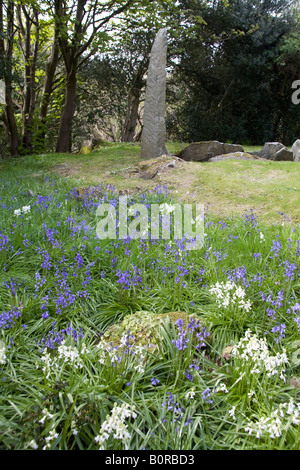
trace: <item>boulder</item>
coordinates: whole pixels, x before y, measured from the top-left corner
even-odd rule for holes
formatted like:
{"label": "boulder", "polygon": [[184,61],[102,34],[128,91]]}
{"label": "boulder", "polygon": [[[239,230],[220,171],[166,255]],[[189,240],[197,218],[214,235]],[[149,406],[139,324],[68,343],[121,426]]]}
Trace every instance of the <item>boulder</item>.
{"label": "boulder", "polygon": [[282,148],[274,154],[274,156],[273,160],[276,161],[294,161],[293,154],[294,153],[290,151],[286,148]]}
{"label": "boulder", "polygon": [[192,161],[205,162],[209,160],[214,157],[232,152],[243,152],[244,150],[242,146],[234,144],[225,144],[221,142],[217,141],[203,141],[199,142],[193,143],[186,147],[179,153],[178,157],[186,161]]}
{"label": "boulder", "polygon": [[244,152],[244,150],[242,146],[237,144],[232,144],[224,143],[224,152],[225,154],[239,152]]}
{"label": "boulder", "polygon": [[208,161],[211,162],[217,162],[227,160],[260,160],[260,157],[257,156],[246,152],[232,152],[234,153],[229,153],[210,158]]}
{"label": "boulder", "polygon": [[295,376],[291,377],[291,378],[288,384],[288,385],[294,387],[298,389],[300,389],[300,377]]}
{"label": "boulder", "polygon": [[168,168],[176,168],[176,160],[171,155],[163,155],[159,157],[147,160],[143,160],[137,165],[138,171],[138,176],[143,179],[148,180],[155,178],[155,176],[165,172]]}
{"label": "boulder", "polygon": [[300,162],[300,139],[296,140],[292,146],[291,150],[293,153],[293,160],[296,162]]}
{"label": "boulder", "polygon": [[79,155],[90,154],[93,148],[93,144],[92,140],[85,140],[81,145],[80,152],[79,150]]}
{"label": "boulder", "polygon": [[276,142],[268,142],[264,144],[263,148],[259,151],[252,152],[253,154],[265,159],[272,160],[274,160],[274,155],[279,151],[286,148],[282,143]]}
{"label": "boulder", "polygon": [[103,184],[98,184],[100,185],[90,186],[84,186],[76,188],[76,197],[81,200],[96,200],[94,199],[98,200],[102,198],[104,194]]}
{"label": "boulder", "polygon": [[[198,342],[196,334],[202,331],[205,325],[201,319],[201,324],[198,316],[194,314],[189,314],[182,311],[178,311],[158,314],[147,311],[138,311],[132,314],[126,315],[122,321],[109,327],[102,335],[100,342],[107,345],[120,347],[122,337],[129,332],[132,336],[131,343],[137,345],[150,349],[152,353],[161,349],[159,345],[164,339],[161,328],[169,325],[177,336],[180,331],[176,323],[180,318],[183,322],[183,329],[186,330],[190,322],[194,322],[198,325],[193,334],[191,331],[191,339]],[[212,341],[209,335],[205,340],[208,344]]]}

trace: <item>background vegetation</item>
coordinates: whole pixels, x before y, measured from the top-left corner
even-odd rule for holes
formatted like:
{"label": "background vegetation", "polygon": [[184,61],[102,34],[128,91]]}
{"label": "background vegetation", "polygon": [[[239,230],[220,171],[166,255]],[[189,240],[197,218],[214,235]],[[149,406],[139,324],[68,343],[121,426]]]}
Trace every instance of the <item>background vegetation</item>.
{"label": "background vegetation", "polygon": [[168,32],[168,57],[167,118],[168,140],[178,140],[186,142],[211,139],[261,146],[265,141],[280,141],[290,146],[299,135],[299,107],[291,102],[292,83],[300,77],[299,38],[299,6],[297,1],[279,0],[272,1],[224,0],[206,2],[193,0],[173,2],[169,1],[115,1],[103,2],[84,0],[69,1],[0,0],[0,78],[6,83],[6,106],[2,106],[0,136],[2,157],[46,151],[68,152],[78,150],[86,139],[130,142],[139,140],[143,124],[143,104],[146,74],[152,42],[159,27],[166,27]]}

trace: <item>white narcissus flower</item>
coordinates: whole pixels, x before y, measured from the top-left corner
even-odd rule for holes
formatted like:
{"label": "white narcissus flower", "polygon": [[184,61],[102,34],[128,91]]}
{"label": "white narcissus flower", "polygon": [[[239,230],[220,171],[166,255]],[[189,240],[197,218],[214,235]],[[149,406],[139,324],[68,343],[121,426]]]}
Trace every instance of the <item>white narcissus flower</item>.
{"label": "white narcissus flower", "polygon": [[258,421],[249,421],[248,426],[244,429],[250,435],[254,432],[257,438],[268,436],[273,439],[278,438],[282,436],[282,432],[287,432],[290,426],[294,424],[298,426],[300,422],[298,418],[300,409],[300,404],[295,404],[292,398],[289,403],[284,403],[280,404],[278,408],[272,411],[269,416],[265,416],[261,417]]}
{"label": "white narcissus flower", "polygon": [[225,284],[222,280],[222,283],[218,282],[213,286],[209,290],[210,293],[216,296],[216,301],[219,307],[228,308],[232,306],[236,306],[241,309],[247,312],[251,310],[251,303],[249,300],[245,300],[246,294],[245,290],[241,286],[237,286],[233,281],[229,281]]}
{"label": "white narcissus flower", "polygon": [[35,440],[34,439],[32,440],[28,443],[28,446],[35,450],[38,449],[38,446]]}
{"label": "white narcissus flower", "polygon": [[235,414],[236,407],[234,405],[228,413],[229,413],[229,414],[233,419],[234,420],[236,419]]}
{"label": "white narcissus flower", "polygon": [[18,209],[14,210],[14,215],[17,217],[21,215],[22,213],[25,214],[29,213],[31,209],[31,208],[30,204],[29,206],[23,206],[22,209]]}
{"label": "white narcissus flower", "polygon": [[22,208],[22,212],[25,214],[30,212],[31,208],[30,204],[29,206],[23,206]]}
{"label": "white narcissus flower", "polygon": [[166,214],[170,214],[175,208],[175,206],[167,203],[163,203],[165,204],[161,204],[160,209],[162,213]]}
{"label": "white narcissus flower", "polygon": [[225,384],[221,382],[221,383],[218,384],[216,388],[216,392],[219,392],[228,393],[228,390]]}
{"label": "white narcissus flower", "polygon": [[193,399],[195,395],[195,390],[193,387],[191,390],[186,393],[185,397],[188,401],[188,399]]}
{"label": "white narcissus flower", "polygon": [[111,416],[107,415],[106,419],[102,424],[100,430],[99,435],[95,437],[95,441],[99,444],[101,450],[105,450],[105,444],[111,435],[115,439],[121,440],[124,446],[125,450],[128,449],[129,440],[131,436],[127,429],[127,426],[124,421],[128,418],[136,419],[137,415],[134,410],[134,405],[132,408],[129,404],[123,403],[120,407],[115,403],[114,407],[111,411]]}
{"label": "white narcissus flower", "polygon": [[289,363],[285,349],[283,349],[282,354],[278,353],[274,356],[271,356],[267,345],[266,338],[259,339],[256,334],[252,334],[250,330],[247,330],[245,336],[241,338],[238,344],[234,346],[231,352],[232,357],[236,357],[237,359],[244,360],[245,363],[251,360],[253,365],[252,372],[257,374],[265,372],[268,377],[280,374],[280,378],[285,379],[283,372],[284,370],[284,364]]}
{"label": "white narcissus flower", "polygon": [[0,364],[5,364],[6,360],[6,350],[5,345],[3,341],[0,341]]}

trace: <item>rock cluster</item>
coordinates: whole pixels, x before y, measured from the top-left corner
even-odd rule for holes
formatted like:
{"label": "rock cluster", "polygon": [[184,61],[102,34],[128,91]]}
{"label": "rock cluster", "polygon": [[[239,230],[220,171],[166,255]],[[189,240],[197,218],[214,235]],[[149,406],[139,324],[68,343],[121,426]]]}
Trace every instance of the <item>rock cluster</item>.
{"label": "rock cluster", "polygon": [[244,152],[242,145],[224,143],[217,141],[203,141],[193,143],[183,149],[177,156],[186,161],[205,162],[215,162],[230,159],[248,160],[255,159],[278,161],[285,161],[300,162],[300,140],[297,140],[293,145],[291,151],[280,142],[267,142],[260,151],[248,152]]}
{"label": "rock cluster", "polygon": [[282,143],[276,142],[267,142],[260,151],[256,152],[253,152],[253,154],[265,159],[276,161],[294,161],[293,154],[293,152],[288,150]]}

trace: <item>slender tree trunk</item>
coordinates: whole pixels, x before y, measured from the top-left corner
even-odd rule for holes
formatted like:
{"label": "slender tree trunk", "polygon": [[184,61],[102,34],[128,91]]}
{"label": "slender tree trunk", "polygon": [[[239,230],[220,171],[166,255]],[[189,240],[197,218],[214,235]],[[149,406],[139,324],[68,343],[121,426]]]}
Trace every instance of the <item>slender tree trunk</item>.
{"label": "slender tree trunk", "polygon": [[139,113],[140,98],[142,90],[145,84],[144,78],[143,78],[149,64],[149,57],[150,48],[149,51],[145,54],[143,59],[140,63],[138,67],[134,78],[132,84],[131,88],[128,95],[128,101],[126,117],[122,131],[121,140],[124,142],[133,142],[135,135],[136,127],[138,123]]}
{"label": "slender tree trunk", "polygon": [[12,86],[10,80],[5,80],[6,90],[5,97],[6,95],[6,113],[10,139],[10,150],[11,156],[17,156],[19,152],[19,137],[17,125],[15,117],[12,96]]}
{"label": "slender tree trunk", "polygon": [[[76,97],[77,73],[79,68],[96,52],[97,48],[93,48],[93,42],[103,27],[109,23],[112,18],[127,10],[133,2],[133,0],[128,0],[124,4],[121,2],[105,2],[95,1],[92,8],[92,3],[87,0],[74,0],[73,8],[74,15],[72,20],[69,15],[69,11],[67,7],[67,2],[63,0],[54,0],[55,23],[59,33],[59,44],[65,65],[66,71],[65,101],[61,117],[58,137],[56,149],[57,152],[70,152],[72,144],[72,123],[76,107]],[[72,33],[69,35],[68,26],[72,26]],[[113,8],[110,12],[108,7]],[[89,49],[91,50],[83,57]]]}
{"label": "slender tree trunk", "polygon": [[[5,122],[8,133],[10,144],[10,150],[11,156],[16,156],[19,152],[19,138],[17,125],[14,112],[14,108],[12,96],[12,61],[13,49],[14,27],[14,3],[12,0],[8,0],[7,5],[7,30],[5,35],[4,32],[3,7],[3,0],[0,0],[0,53],[4,59],[4,71],[5,93],[5,99],[6,103],[5,110],[6,117]],[[3,39],[6,35],[6,40]]]}
{"label": "slender tree trunk", "polygon": [[[23,4],[19,4],[17,8],[17,13],[19,32],[19,42],[23,52],[25,65],[24,70],[23,106],[22,107],[22,142],[24,150],[28,153],[32,153],[33,149],[33,131],[34,115],[36,104],[36,70],[39,46],[39,36],[40,30],[38,12],[34,5],[32,8]],[[34,41],[33,39],[32,28],[34,25]]]}
{"label": "slender tree trunk", "polygon": [[135,88],[130,91],[128,98],[127,114],[126,116],[124,125],[122,131],[121,142],[133,142],[138,119],[138,110],[140,102],[140,98],[141,90]]}
{"label": "slender tree trunk", "polygon": [[72,126],[73,118],[75,113],[76,105],[77,72],[77,67],[75,63],[69,74],[68,73],[66,78],[65,95],[65,101],[61,117],[56,150],[56,152],[61,153],[71,152],[72,148]]}
{"label": "slender tree trunk", "polygon": [[45,77],[43,89],[39,114],[38,137],[38,143],[40,147],[44,147],[46,131],[46,120],[51,97],[53,89],[53,85],[54,79],[59,57],[59,47],[57,37],[55,33],[51,53],[48,63],[46,65]]}

